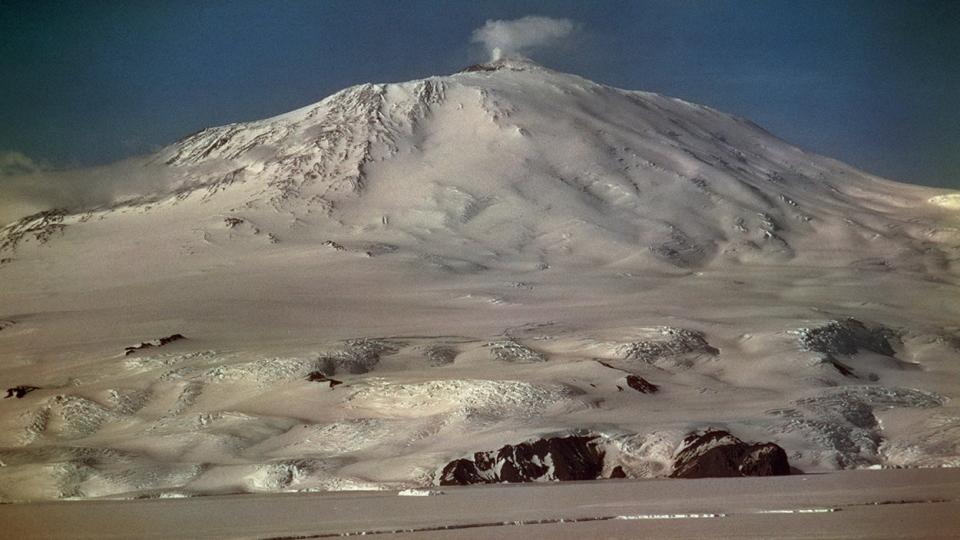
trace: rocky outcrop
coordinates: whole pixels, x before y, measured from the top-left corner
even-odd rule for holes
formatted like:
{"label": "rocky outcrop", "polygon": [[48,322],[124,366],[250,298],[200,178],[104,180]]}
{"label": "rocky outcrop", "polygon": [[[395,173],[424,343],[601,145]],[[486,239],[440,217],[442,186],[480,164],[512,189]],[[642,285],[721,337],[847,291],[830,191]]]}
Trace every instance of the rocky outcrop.
{"label": "rocky outcrop", "polygon": [[318,370],[329,378],[339,372],[346,372],[352,374],[362,374],[371,371],[380,361],[382,356],[394,354],[398,351],[398,344],[390,341],[366,338],[346,340],[343,349],[321,356],[318,360]]}
{"label": "rocky outcrop", "polygon": [[[802,328],[792,332],[797,336],[802,350],[819,353],[817,364],[831,367],[845,377],[852,378],[860,378],[852,367],[837,359],[837,355],[848,356],[853,355],[863,350],[890,357],[896,355],[892,344],[899,342],[899,336],[893,331],[883,326],[869,327],[860,321],[852,318],[847,318],[842,320],[834,320],[818,327]],[[870,375],[871,380],[875,380],[877,375]]]}
{"label": "rocky outcrop", "polygon": [[68,213],[67,209],[54,209],[44,211],[24,217],[0,229],[0,251],[10,250],[15,251],[20,244],[31,239],[42,245],[47,243],[55,234],[62,233],[66,226],[63,222]]}
{"label": "rocky outcrop", "polygon": [[542,353],[532,349],[512,339],[493,341],[486,344],[494,358],[500,361],[515,363],[522,363],[543,362],[547,360],[546,356]]}
{"label": "rocky outcrop", "polygon": [[165,337],[159,338],[159,339],[147,342],[142,342],[138,345],[125,348],[125,356],[128,356],[142,350],[149,349],[157,347],[161,347],[173,342],[186,339],[183,335],[178,333]]}
{"label": "rocky outcrop", "polygon": [[18,399],[23,398],[27,394],[36,390],[40,389],[40,387],[33,386],[29,385],[21,385],[14,387],[6,389],[6,394],[5,398],[15,397]]}
{"label": "rocky outcrop", "polygon": [[[625,468],[628,464],[622,461],[622,448],[618,451],[609,446],[610,441],[597,435],[571,435],[532,440],[513,445],[506,445],[497,450],[476,452],[473,456],[451,461],[439,471],[434,483],[441,485],[459,485],[607,479],[630,477]],[[673,478],[692,478],[789,475],[791,471],[785,451],[775,443],[745,443],[728,432],[720,430],[710,430],[691,434],[683,440],[673,457]]]}
{"label": "rocky outcrop", "polygon": [[500,66],[496,66],[488,64],[475,64],[467,67],[462,70],[462,72],[487,72],[496,71],[503,68]]}
{"label": "rocky outcrop", "polygon": [[709,343],[702,332],[682,328],[670,327],[652,328],[649,338],[632,342],[619,347],[618,354],[623,360],[633,360],[662,367],[691,367],[698,358],[705,357],[716,357],[720,351]]}
{"label": "rocky outcrop", "polygon": [[898,339],[895,333],[886,327],[870,328],[860,321],[852,318],[842,320],[833,320],[820,327],[799,329],[796,333],[803,349],[828,355],[850,355],[855,354],[862,349],[888,356],[894,356],[895,352],[891,342]]}
{"label": "rocky outcrop", "polygon": [[639,392],[650,394],[655,393],[659,391],[659,386],[652,383],[643,378],[636,375],[629,375],[625,378],[627,386]]}
{"label": "rocky outcrop", "polygon": [[326,376],[320,371],[313,371],[307,375],[307,380],[311,382],[328,382],[331,389],[339,385],[343,384],[342,381],[330,378]]}
{"label": "rocky outcrop", "polygon": [[789,475],[791,471],[785,451],[779,446],[773,443],[745,443],[728,432],[720,430],[711,430],[701,433],[693,433],[685,438],[674,456],[672,478],[691,478]]}
{"label": "rocky outcrop", "polygon": [[435,367],[439,367],[453,363],[458,353],[456,349],[448,346],[437,345],[424,348],[424,355],[427,359],[430,366]]}
{"label": "rocky outcrop", "polygon": [[442,469],[437,480],[438,485],[461,485],[506,482],[510,483],[544,481],[591,480],[602,478],[604,466],[604,451],[596,437],[584,436],[568,436],[541,439],[505,446],[496,451],[476,452],[473,457],[454,460]]}

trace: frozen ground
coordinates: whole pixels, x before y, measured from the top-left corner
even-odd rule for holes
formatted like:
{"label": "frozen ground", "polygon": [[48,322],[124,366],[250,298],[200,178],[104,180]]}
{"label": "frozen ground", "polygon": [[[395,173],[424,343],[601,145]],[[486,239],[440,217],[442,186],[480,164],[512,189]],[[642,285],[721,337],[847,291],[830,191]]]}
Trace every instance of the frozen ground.
{"label": "frozen ground", "polygon": [[516,484],[443,488],[425,492],[372,492],[223,496],[183,499],[123,501],[81,501],[0,505],[0,520],[8,537],[81,538],[323,538],[364,535],[388,538],[498,538],[521,539],[642,538],[914,538],[937,539],[955,538],[960,526],[960,470],[923,470],[851,471],[821,475],[735,479],[665,480],[634,481],[620,480],[550,484]]}
{"label": "frozen ground", "polygon": [[[119,194],[113,207],[38,213],[0,231],[0,378],[12,396],[0,401],[0,500],[18,501],[95,497],[174,497],[231,493],[426,488],[452,460],[544,437],[575,434],[599,438],[608,458],[634,479],[669,475],[680,441],[693,430],[724,429],[745,441],[774,442],[786,449],[791,465],[809,473],[864,467],[956,467],[960,462],[960,319],[958,194],[890,182],[790,146],[745,120],[665,96],[614,89],[513,59],[475,71],[405,83],[361,85],[277,118],[204,130],[146,158],[103,169],[102,174],[155,176],[151,191]],[[644,394],[627,383],[633,375],[658,387]]]}

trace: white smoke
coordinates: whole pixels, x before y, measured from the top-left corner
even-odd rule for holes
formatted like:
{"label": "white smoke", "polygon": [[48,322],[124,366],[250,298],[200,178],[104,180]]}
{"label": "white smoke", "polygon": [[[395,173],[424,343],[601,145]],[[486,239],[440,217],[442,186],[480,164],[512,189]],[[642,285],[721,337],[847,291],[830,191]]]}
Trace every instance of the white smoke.
{"label": "white smoke", "polygon": [[574,23],[568,19],[559,19],[541,16],[527,16],[512,20],[488,20],[484,25],[473,32],[471,41],[475,43],[482,43],[489,53],[492,61],[514,54],[522,54],[533,49],[551,45],[569,36],[574,31]]}

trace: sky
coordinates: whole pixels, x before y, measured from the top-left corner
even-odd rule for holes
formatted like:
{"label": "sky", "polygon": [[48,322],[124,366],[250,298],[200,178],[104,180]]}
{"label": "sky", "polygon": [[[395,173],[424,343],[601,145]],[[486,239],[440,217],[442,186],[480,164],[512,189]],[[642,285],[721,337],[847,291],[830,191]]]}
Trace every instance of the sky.
{"label": "sky", "polygon": [[960,189],[960,1],[673,0],[647,1],[373,1],[221,0],[188,1],[0,1],[0,176],[35,168],[70,168],[102,164],[149,152],[204,127],[264,118],[311,103],[347,86],[363,82],[395,82],[454,72],[489,55],[471,36],[489,20],[508,20],[530,15],[569,19],[573,30],[549,44],[526,52],[544,65],[618,87],[664,93],[749,118],[789,142],[894,180]]}

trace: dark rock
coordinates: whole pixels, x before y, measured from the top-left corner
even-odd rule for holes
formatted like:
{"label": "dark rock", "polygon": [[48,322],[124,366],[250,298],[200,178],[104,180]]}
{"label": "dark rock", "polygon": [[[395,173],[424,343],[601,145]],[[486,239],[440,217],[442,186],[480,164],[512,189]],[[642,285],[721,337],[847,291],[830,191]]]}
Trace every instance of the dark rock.
{"label": "dark rock", "polygon": [[846,377],[858,378],[855,374],[852,368],[840,362],[833,358],[828,358],[827,362],[833,367],[841,374]]}
{"label": "dark rock", "polygon": [[225,224],[228,228],[233,229],[245,223],[245,221],[243,218],[231,217],[227,217],[223,219]]}
{"label": "dark rock", "polygon": [[177,333],[166,337],[159,338],[159,339],[147,342],[142,342],[138,345],[125,348],[125,356],[128,356],[142,350],[148,349],[156,347],[161,347],[173,342],[186,339],[182,334]]}
{"label": "dark rock", "polygon": [[658,392],[659,386],[649,382],[643,378],[636,375],[628,375],[626,378],[626,382],[629,387],[639,392],[652,394]]}
{"label": "dark rock", "polygon": [[22,385],[7,389],[7,394],[5,398],[15,397],[19,399],[24,397],[27,394],[33,391],[40,389],[39,387],[28,385]]}
{"label": "dark rock", "polygon": [[361,338],[348,340],[343,344],[345,349],[321,356],[318,360],[318,370],[330,378],[339,371],[354,374],[362,374],[371,371],[380,361],[382,356],[398,353],[397,344],[389,341],[376,339]]}
{"label": "dark rock", "polygon": [[328,247],[334,250],[339,252],[346,251],[346,247],[337,242],[330,240],[322,242],[321,246]]}
{"label": "dark rock", "polygon": [[692,478],[789,475],[791,471],[785,451],[775,443],[745,443],[728,432],[720,430],[710,430],[703,433],[695,433],[687,436],[674,456],[674,465],[673,472],[670,476],[676,478]]}
{"label": "dark rock", "polygon": [[637,360],[654,365],[665,362],[672,365],[689,367],[692,363],[691,359],[695,359],[704,356],[717,356],[721,352],[708,342],[704,334],[698,331],[681,328],[665,327],[660,329],[660,335],[652,339],[633,342],[621,347],[619,351],[623,360]]}
{"label": "dark rock", "polygon": [[158,346],[163,346],[169,343],[176,341],[185,339],[184,335],[177,333],[167,337],[161,338],[160,337]]}
{"label": "dark rock", "polygon": [[311,382],[329,382],[329,386],[331,389],[338,385],[343,384],[341,381],[335,379],[329,378],[322,372],[318,371],[313,371],[307,375],[307,380]]}
{"label": "dark rock", "polygon": [[801,345],[806,350],[828,354],[852,355],[863,349],[887,356],[894,356],[895,352],[890,342],[898,339],[894,332],[884,327],[870,329],[860,321],[852,318],[848,318],[844,320],[835,320],[816,328],[803,329],[798,332]]}
{"label": "dark rock", "polygon": [[492,483],[493,481],[481,476],[477,464],[473,461],[466,459],[457,459],[447,464],[440,473],[440,477],[438,481],[438,485],[466,485],[486,483]]}
{"label": "dark rock", "polygon": [[67,209],[52,209],[29,215],[0,229],[0,251],[7,250],[15,251],[21,242],[28,240],[31,236],[40,244],[46,244],[55,234],[62,233],[66,226],[63,222],[68,213]]}
{"label": "dark rock", "polygon": [[483,72],[496,71],[502,68],[500,66],[496,66],[488,64],[475,64],[469,66],[461,71],[464,72]]}
{"label": "dark rock", "polygon": [[569,436],[542,439],[505,446],[496,451],[476,452],[472,459],[458,459],[449,463],[441,470],[438,480],[439,485],[459,485],[506,482],[511,483],[542,481],[593,480],[602,477],[604,452],[599,445],[596,437],[580,436]]}

